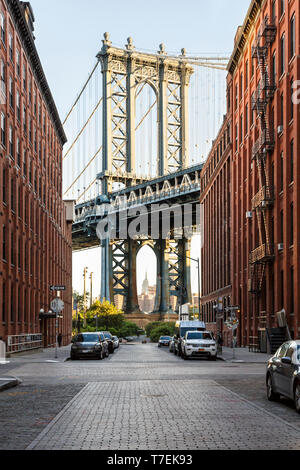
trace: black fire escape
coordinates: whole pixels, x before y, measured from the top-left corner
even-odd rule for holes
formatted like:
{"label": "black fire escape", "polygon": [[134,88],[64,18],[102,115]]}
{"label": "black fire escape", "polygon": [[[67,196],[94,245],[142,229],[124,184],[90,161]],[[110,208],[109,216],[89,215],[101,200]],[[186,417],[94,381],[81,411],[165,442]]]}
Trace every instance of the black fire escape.
{"label": "black fire escape", "polygon": [[259,233],[259,245],[255,250],[251,252],[249,261],[251,276],[249,282],[249,291],[259,297],[261,293],[266,271],[267,264],[272,262],[274,258],[274,247],[270,235],[270,224],[268,213],[274,202],[274,189],[270,183],[269,173],[267,163],[268,154],[274,150],[275,143],[273,123],[270,125],[268,117],[268,106],[274,95],[276,88],[273,75],[271,78],[269,71],[268,62],[270,46],[274,42],[276,35],[276,26],[269,21],[266,16],[254,44],[252,48],[252,59],[257,58],[261,76],[257,89],[252,100],[252,109],[257,111],[260,121],[259,135],[252,149],[252,160],[255,160],[258,168],[259,186],[259,190],[252,200],[252,211],[256,213]]}

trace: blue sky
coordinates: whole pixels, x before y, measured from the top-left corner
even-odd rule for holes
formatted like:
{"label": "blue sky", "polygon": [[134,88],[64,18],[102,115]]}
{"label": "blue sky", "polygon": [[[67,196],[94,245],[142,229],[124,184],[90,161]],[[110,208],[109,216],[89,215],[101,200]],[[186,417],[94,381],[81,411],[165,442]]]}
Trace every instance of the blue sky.
{"label": "blue sky", "polygon": [[[188,0],[184,2],[177,0],[152,0],[146,3],[139,0],[117,0],[108,3],[101,0],[30,0],[35,16],[35,28],[36,44],[53,95],[62,118],[64,118],[89,73],[96,61],[95,57],[102,45],[103,32],[109,31],[113,45],[124,47],[128,36],[132,36],[136,48],[152,51],[157,51],[160,43],[165,43],[167,52],[178,54],[184,46],[188,53],[196,55],[216,54],[220,56],[231,54],[235,35],[238,25],[242,24],[251,0]],[[84,266],[89,266],[89,272],[94,271],[94,293],[98,295],[100,287],[100,270],[99,249],[90,253],[84,252],[73,256],[73,284],[75,289],[81,291],[83,282],[82,275]],[[147,264],[150,283],[155,283],[155,264],[149,255]],[[193,242],[192,256],[198,257],[200,250],[199,239]],[[138,285],[142,282],[145,272],[144,266],[138,265]],[[193,267],[193,291],[197,293],[197,276],[195,267]]]}
{"label": "blue sky", "polygon": [[53,94],[62,117],[63,118],[96,60],[95,57],[102,44],[103,33],[107,31],[111,33],[111,39],[114,45],[124,46],[128,36],[132,36],[136,47],[156,51],[160,43],[165,43],[167,51],[179,53],[182,47],[186,48],[188,53],[199,54],[207,53],[230,54],[233,47],[233,40],[237,27],[243,21],[251,0],[188,0],[184,2],[177,0],[152,0],[148,3],[137,0],[117,0],[110,2],[99,0],[31,0],[36,20],[35,25],[36,44]]}

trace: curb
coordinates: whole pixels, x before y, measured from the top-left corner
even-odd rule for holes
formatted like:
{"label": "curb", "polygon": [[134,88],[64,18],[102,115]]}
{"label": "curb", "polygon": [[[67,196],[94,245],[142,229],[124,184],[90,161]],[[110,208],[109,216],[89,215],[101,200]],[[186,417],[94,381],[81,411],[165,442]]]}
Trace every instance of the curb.
{"label": "curb", "polygon": [[23,381],[15,377],[6,377],[0,379],[0,392],[17,386],[21,384],[22,382]]}

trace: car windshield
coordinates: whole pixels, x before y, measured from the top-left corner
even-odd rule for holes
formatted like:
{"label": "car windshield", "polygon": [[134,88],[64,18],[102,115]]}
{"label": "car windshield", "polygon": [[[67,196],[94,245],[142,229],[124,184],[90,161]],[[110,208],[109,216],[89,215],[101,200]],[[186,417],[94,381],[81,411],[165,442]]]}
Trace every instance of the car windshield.
{"label": "car windshield", "polygon": [[212,338],[210,333],[200,332],[192,332],[187,334],[187,339],[192,340],[211,340]]}
{"label": "car windshield", "polygon": [[163,340],[168,340],[172,339],[168,336],[164,336],[159,339]]}
{"label": "car windshield", "polygon": [[99,340],[99,336],[96,334],[79,334],[76,341],[79,342],[98,342]]}
{"label": "car windshield", "polygon": [[112,339],[112,337],[110,333],[104,333],[104,336],[109,339]]}

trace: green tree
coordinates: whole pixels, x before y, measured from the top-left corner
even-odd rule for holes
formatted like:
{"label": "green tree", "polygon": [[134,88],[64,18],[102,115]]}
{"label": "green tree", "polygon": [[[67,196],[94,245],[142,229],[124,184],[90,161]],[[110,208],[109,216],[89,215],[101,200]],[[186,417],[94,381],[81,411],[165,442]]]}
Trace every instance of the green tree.
{"label": "green tree", "polygon": [[169,322],[170,323],[165,323],[161,322],[161,324],[152,329],[150,334],[150,338],[152,342],[158,342],[160,336],[172,336],[175,334],[176,326],[175,328],[175,323]]}

